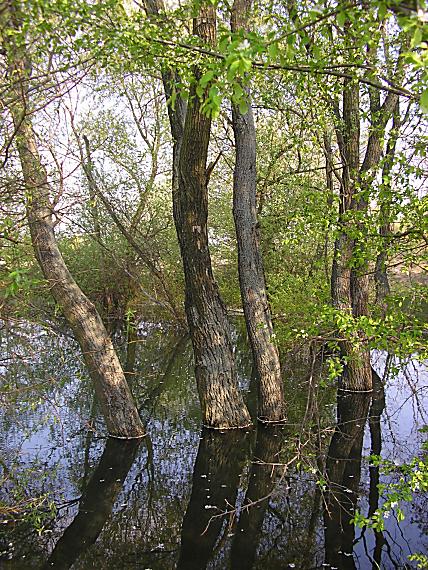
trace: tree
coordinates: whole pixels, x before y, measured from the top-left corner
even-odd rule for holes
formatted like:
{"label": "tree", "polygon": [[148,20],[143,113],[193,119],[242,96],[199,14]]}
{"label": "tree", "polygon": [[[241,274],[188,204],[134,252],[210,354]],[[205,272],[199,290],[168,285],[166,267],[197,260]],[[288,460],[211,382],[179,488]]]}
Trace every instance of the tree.
{"label": "tree", "polygon": [[[173,153],[173,203],[174,219],[182,257],[185,280],[185,309],[194,352],[196,381],[205,425],[214,429],[247,427],[251,420],[238,386],[230,329],[225,308],[213,275],[208,240],[208,190],[209,174],[207,163],[211,124],[211,117],[201,111],[201,104],[196,87],[201,74],[196,66],[193,71],[194,79],[189,91],[187,108],[180,95],[175,102],[175,108],[169,107],[168,112],[174,144]],[[213,45],[216,37],[216,15],[214,6],[205,5],[200,7],[199,15],[193,19],[193,32],[204,44]],[[171,96],[171,91],[178,79],[174,71],[164,71],[162,76],[167,101]],[[149,14],[158,16],[164,6],[159,2],[147,2],[146,9]]]}
{"label": "tree", "polygon": [[34,111],[29,93],[32,66],[27,46],[23,41],[19,42],[21,10],[19,2],[9,1],[2,15],[3,35],[2,41],[6,54],[11,80],[9,109],[12,116],[15,130],[15,141],[18,151],[24,181],[28,222],[35,255],[55,299],[60,306],[66,319],[82,349],[83,356],[91,376],[110,436],[124,438],[138,438],[144,436],[144,430],[118,358],[102,321],[94,306],[80,289],[69,272],[57,245],[52,217],[53,209],[50,199],[50,186],[47,172],[43,165],[38,149],[35,133],[31,121],[31,115]]}
{"label": "tree", "polygon": [[[368,213],[370,197],[383,151],[386,126],[398,105],[399,95],[395,92],[388,92],[382,101],[379,89],[374,87],[368,87],[369,111],[370,126],[363,159],[360,163],[361,143],[361,128],[363,109],[360,91],[360,83],[346,77],[343,81],[342,101],[341,110],[337,102],[333,102],[333,109],[336,120],[335,128],[342,164],[342,172],[340,177],[339,228],[336,240],[332,272],[331,287],[333,305],[338,309],[350,313],[354,318],[367,317],[369,313],[369,265],[366,252],[368,228],[365,219]],[[351,390],[362,391],[372,390],[372,378],[369,347],[363,331],[357,331],[357,342],[352,342],[347,339],[340,341],[340,349],[345,361],[345,373],[343,377],[343,388]],[[379,45],[375,43],[366,48],[368,64],[378,60]],[[402,78],[403,65],[400,50],[395,67],[393,80]],[[344,27],[345,44],[356,45],[348,22]]]}
{"label": "tree", "polygon": [[[248,110],[242,113],[239,105],[232,102],[232,120],[235,139],[235,164],[233,180],[233,212],[237,239],[239,280],[243,309],[255,367],[258,377],[258,418],[266,422],[284,421],[285,417],[285,408],[283,384],[278,351],[273,339],[273,326],[267,296],[263,262],[260,246],[259,225],[257,214],[256,132],[248,87],[246,88]],[[236,33],[248,32],[248,19],[252,1],[244,0],[235,0],[231,11],[231,32]]]}

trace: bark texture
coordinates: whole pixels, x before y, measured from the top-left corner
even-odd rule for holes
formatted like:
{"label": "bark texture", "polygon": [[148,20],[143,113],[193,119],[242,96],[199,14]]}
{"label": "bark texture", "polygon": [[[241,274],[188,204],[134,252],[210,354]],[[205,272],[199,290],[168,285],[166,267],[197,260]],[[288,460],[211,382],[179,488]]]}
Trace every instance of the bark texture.
{"label": "bark texture", "polygon": [[[362,119],[360,108],[359,84],[345,78],[342,96],[342,114],[337,105],[334,110],[336,117],[336,135],[343,165],[340,190],[339,235],[336,241],[332,273],[332,299],[335,307],[350,313],[356,318],[369,315],[369,265],[366,254],[366,243],[368,236],[365,215],[369,207],[370,188],[376,177],[383,151],[386,126],[398,105],[398,94],[389,91],[382,103],[379,90],[375,88],[369,88],[370,117],[370,130],[362,162],[360,165],[360,123]],[[341,354],[346,360],[345,373],[342,380],[342,388],[354,391],[369,391],[373,388],[369,346],[362,331],[358,331],[356,340],[340,342]],[[402,58],[398,57],[395,72],[396,78],[402,75]],[[384,265],[385,261],[381,256],[378,260],[379,271]],[[375,50],[368,48],[368,58],[373,57]]]}
{"label": "bark texture", "polygon": [[[13,98],[15,102],[10,107],[16,131],[16,145],[18,150],[24,181],[27,200],[27,215],[32,243],[36,257],[54,298],[59,305],[82,350],[84,359],[90,373],[106,424],[110,435],[125,438],[143,437],[144,430],[118,358],[111,340],[95,307],[82,292],[71,275],[62,257],[55,238],[48,176],[41,160],[29,111],[30,103],[28,89],[31,72],[31,61],[21,48],[9,44],[6,46],[10,72],[15,78]],[[20,25],[16,4],[11,1],[8,5],[11,25],[16,28]]]}
{"label": "bark texture", "polygon": [[[212,270],[211,258],[208,243],[208,184],[207,159],[211,125],[211,119],[199,111],[201,106],[194,84],[189,93],[189,104],[187,108],[182,99],[177,97],[175,109],[168,107],[171,132],[174,140],[173,157],[173,209],[175,225],[179,241],[185,279],[185,309],[194,352],[196,381],[201,404],[204,426],[221,429],[246,427],[252,422],[238,385],[229,321]],[[193,23],[193,33],[205,43],[214,45],[216,37],[216,22],[215,7],[208,5],[203,5]],[[162,75],[166,97],[170,97],[174,84],[178,79],[174,71],[166,70]],[[145,7],[148,13],[158,17],[164,8],[161,0],[148,0]],[[196,80],[201,76],[196,66],[193,71]]]}
{"label": "bark texture", "polygon": [[[232,120],[235,139],[235,165],[233,177],[233,214],[237,238],[238,254],[238,267],[241,296],[248,335],[255,367],[258,377],[258,418],[265,422],[276,422],[285,420],[285,411],[284,390],[278,351],[273,341],[273,326],[267,297],[264,271],[260,245],[259,226],[257,216],[256,193],[257,189],[256,174],[256,132],[249,94],[247,89],[248,111],[242,115],[238,106],[232,103]],[[232,8],[231,23],[231,32],[248,31],[248,14],[251,8],[251,0],[235,0]]]}

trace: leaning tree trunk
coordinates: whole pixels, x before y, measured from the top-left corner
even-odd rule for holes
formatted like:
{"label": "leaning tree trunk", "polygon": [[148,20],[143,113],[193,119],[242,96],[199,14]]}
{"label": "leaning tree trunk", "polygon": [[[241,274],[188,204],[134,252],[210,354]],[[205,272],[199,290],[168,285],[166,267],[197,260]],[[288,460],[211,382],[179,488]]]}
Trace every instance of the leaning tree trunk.
{"label": "leaning tree trunk", "polygon": [[[352,312],[352,316],[357,319],[369,315],[369,264],[366,253],[368,233],[365,218],[369,208],[370,187],[375,180],[383,150],[386,126],[393,113],[397,116],[398,95],[392,91],[387,94],[382,103],[379,89],[373,87],[369,88],[370,118],[369,134],[363,160],[360,167],[360,125],[361,117],[359,97],[359,85],[354,83],[349,79],[345,79],[343,91],[343,110],[341,118],[339,109],[337,105],[334,112],[339,120],[336,132],[343,165],[341,192],[341,208],[339,216],[340,234],[336,244],[332,278],[332,290],[333,302],[337,308]],[[341,351],[346,360],[343,388],[358,391],[371,391],[373,386],[370,362],[370,352],[368,342],[363,331],[359,329],[353,340],[341,342]],[[403,58],[398,56],[395,68],[395,80],[404,74]],[[394,145],[398,123],[394,121],[390,143]],[[369,60],[377,52],[371,46],[367,52]],[[393,147],[389,146],[387,153],[393,153]],[[386,167],[390,161],[387,156]],[[378,263],[384,264],[381,258]]]}
{"label": "leaning tree trunk", "polygon": [[[232,104],[232,119],[235,138],[235,165],[233,179],[233,211],[238,247],[238,265],[240,289],[246,324],[254,362],[258,378],[258,418],[265,422],[283,421],[285,417],[284,391],[278,351],[273,341],[273,326],[266,291],[266,285],[260,246],[259,226],[257,218],[256,197],[256,133],[252,108],[250,104],[247,112],[242,115],[237,105]],[[251,0],[235,0],[232,8],[231,23],[232,33],[247,29],[248,13],[251,7]]]}
{"label": "leaning tree trunk", "polygon": [[[54,298],[59,305],[80,346],[97,394],[109,434],[115,437],[128,438],[143,437],[144,430],[118,358],[113,347],[112,342],[94,306],[79,288],[70,273],[59,250],[54,233],[54,226],[52,216],[52,207],[49,197],[50,188],[46,170],[41,161],[32,124],[28,110],[30,103],[28,92],[30,73],[30,61],[21,48],[9,43],[5,46],[9,60],[10,76],[14,78],[11,97],[15,101],[10,106],[16,133],[16,142],[22,169],[27,200],[27,215],[32,242],[36,257]],[[10,25],[17,29],[19,25],[16,5],[10,2]]]}
{"label": "leaning tree trunk", "polygon": [[[192,342],[195,361],[195,372],[204,425],[208,427],[221,429],[245,427],[252,422],[238,387],[230,330],[226,312],[213,274],[209,249],[207,221],[208,213],[208,179],[206,166],[211,124],[211,120],[200,112],[200,103],[196,95],[196,88],[194,84],[189,93],[189,104],[187,108],[183,98],[178,94],[174,108],[168,104],[168,113],[173,141],[173,164],[172,187],[174,221],[179,242],[185,279],[185,309]],[[194,34],[207,43],[214,43],[216,35],[215,7],[204,4],[193,24]],[[170,69],[163,69],[162,78],[166,99],[170,99],[175,85],[180,81],[176,72]],[[164,4],[162,0],[144,0],[145,11],[153,18],[163,19]],[[199,78],[200,71],[194,68],[195,81]]]}

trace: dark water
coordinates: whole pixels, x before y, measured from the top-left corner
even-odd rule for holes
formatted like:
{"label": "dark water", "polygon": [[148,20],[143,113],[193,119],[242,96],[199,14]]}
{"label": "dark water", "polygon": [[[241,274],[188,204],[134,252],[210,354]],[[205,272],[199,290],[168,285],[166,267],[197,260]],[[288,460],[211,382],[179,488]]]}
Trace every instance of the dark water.
{"label": "dark water", "polygon": [[[317,358],[289,355],[283,369],[289,400],[289,423],[285,426],[224,433],[201,431],[189,343],[155,326],[140,331],[135,368],[129,379],[147,425],[148,436],[140,443],[107,440],[90,385],[73,340],[49,331],[17,325],[1,328],[0,379],[0,455],[0,567],[11,569],[67,568],[84,569],[216,569],[415,568],[417,563],[408,561],[410,553],[427,553],[428,507],[426,494],[416,493],[412,502],[403,506],[406,518],[398,525],[394,508],[386,520],[384,533],[355,528],[350,523],[355,507],[367,516],[384,502],[377,484],[399,480],[399,473],[384,474],[366,461],[369,454],[380,455],[398,465],[419,454],[425,435],[419,431],[427,422],[428,375],[424,366],[411,361],[397,374],[388,373],[392,361],[383,354],[372,355],[377,389],[374,395],[337,395],[333,387],[319,387],[324,368]],[[236,335],[241,387],[246,391],[250,408],[254,408],[251,367],[242,335]],[[386,382],[385,391],[381,387],[382,377]]]}

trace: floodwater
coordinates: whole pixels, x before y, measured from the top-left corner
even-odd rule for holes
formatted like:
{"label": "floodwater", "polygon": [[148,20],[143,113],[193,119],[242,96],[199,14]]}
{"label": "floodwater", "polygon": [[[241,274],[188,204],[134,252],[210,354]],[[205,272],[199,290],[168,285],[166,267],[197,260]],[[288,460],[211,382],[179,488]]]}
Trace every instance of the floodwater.
{"label": "floodwater", "polygon": [[[398,524],[396,507],[386,514],[384,532],[357,528],[350,522],[356,509],[367,517],[383,504],[386,494],[378,485],[399,482],[401,465],[419,454],[426,435],[421,429],[427,423],[428,375],[425,367],[412,360],[399,370],[385,354],[372,354],[377,388],[373,395],[339,395],[322,380],[325,364],[310,355],[289,355],[283,364],[288,400],[288,424],[282,427],[263,427],[223,433],[202,430],[193,374],[190,343],[157,326],[144,326],[139,332],[134,365],[128,362],[130,382],[149,433],[141,443],[108,440],[75,341],[59,333],[26,324],[3,325],[0,332],[0,568],[15,570],[59,568],[90,569],[192,570],[213,569],[368,569],[417,568],[408,555],[428,552],[428,495],[416,491],[411,502],[401,504],[405,519]],[[242,333],[236,336],[240,382],[252,411],[255,405],[250,359]],[[380,455],[391,462],[390,473],[368,463],[368,455]]]}

